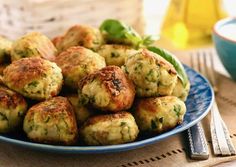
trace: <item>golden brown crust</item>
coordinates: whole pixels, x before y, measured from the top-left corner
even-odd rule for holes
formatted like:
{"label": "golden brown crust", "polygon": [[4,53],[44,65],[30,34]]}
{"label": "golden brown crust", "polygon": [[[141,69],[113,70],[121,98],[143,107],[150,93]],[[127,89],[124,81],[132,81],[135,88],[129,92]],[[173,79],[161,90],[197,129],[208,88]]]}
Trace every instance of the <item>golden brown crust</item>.
{"label": "golden brown crust", "polygon": [[47,138],[42,139],[41,137],[35,137],[31,140],[38,142],[48,143],[59,144],[61,143],[66,145],[70,145],[76,142],[77,140],[78,135],[78,131],[76,121],[75,114],[72,106],[68,100],[68,99],[64,97],[58,96],[59,97],[54,97],[46,101],[42,102],[39,103],[30,108],[27,113],[27,119],[30,120],[34,119],[34,115],[35,113],[39,113],[36,121],[41,123],[46,121],[45,120],[50,116],[53,120],[55,125],[59,123],[60,119],[59,118],[63,117],[63,120],[67,121],[70,125],[70,128],[66,129],[68,130],[70,134],[74,134],[74,136],[73,140],[67,141],[59,141],[51,140],[50,138],[46,139]]}
{"label": "golden brown crust", "polygon": [[31,58],[24,58],[17,61],[15,61],[6,68],[3,73],[4,75],[4,82],[6,83],[10,82],[10,84],[17,88],[21,88],[22,87],[30,81],[31,81],[40,77],[39,76],[43,77],[42,76],[46,75],[47,71],[47,66],[44,65],[44,60],[38,57],[35,57]]}
{"label": "golden brown crust", "polygon": [[156,103],[155,98],[141,98],[143,99],[139,99],[135,100],[135,105],[134,103],[135,111],[136,112],[141,112],[139,111],[143,109],[148,112],[151,112],[155,113],[156,111]]}
{"label": "golden brown crust", "polygon": [[51,40],[55,47],[58,49],[62,40],[63,40],[63,36],[58,36],[56,37]]}
{"label": "golden brown crust", "polygon": [[182,123],[184,115],[186,111],[186,109],[185,105],[181,100],[174,96],[165,96],[161,97],[149,98],[137,99],[134,104],[132,110],[136,121],[141,131],[151,134],[157,134],[162,133],[169,130],[173,128],[179,124]]}
{"label": "golden brown crust", "polygon": [[158,58],[154,55],[156,54],[146,49],[144,49],[140,52],[142,52],[143,56],[148,58],[149,59],[155,59],[156,63],[157,64],[167,69],[169,69],[168,72],[170,74],[177,74],[177,73],[175,69],[172,64],[171,64],[166,60],[160,56]]}
{"label": "golden brown crust", "polygon": [[110,94],[115,96],[119,95],[121,90],[124,88],[128,87],[133,91],[131,92],[135,92],[135,89],[133,84],[132,81],[127,78],[127,77],[119,67],[115,66],[108,66],[92,74],[85,76],[79,83],[79,88],[81,88],[86,84],[90,82],[96,78],[100,78],[99,79],[106,87]]}
{"label": "golden brown crust", "polygon": [[98,79],[101,83],[106,89],[110,96],[110,98],[113,104],[116,105],[116,108],[111,110],[112,109],[106,107],[102,108],[96,107],[104,111],[108,110],[114,112],[120,111],[121,110],[125,110],[130,108],[133,102],[135,94],[135,89],[134,85],[130,79],[128,79],[128,78],[120,68],[116,66],[108,66],[92,74],[85,76],[79,83],[79,89],[83,90],[82,89],[84,85],[88,84],[94,80],[94,79]]}
{"label": "golden brown crust", "polygon": [[130,113],[124,111],[120,111],[120,112],[114,114],[100,115],[95,116],[90,118],[85,122],[81,128],[91,125],[98,123],[98,122],[111,121],[122,118],[126,118],[130,116]]}
{"label": "golden brown crust", "polygon": [[122,68],[124,71],[128,76],[134,83],[136,87],[137,96],[140,97],[151,97],[169,95],[172,93],[177,80],[177,74],[172,64],[171,64],[167,61],[157,54],[146,49],[142,49],[140,50],[134,54],[128,57],[123,67]]}
{"label": "golden brown crust", "polygon": [[93,36],[88,35],[90,27],[92,30],[93,28],[88,26],[82,25],[76,25],[74,26],[73,26],[69,29],[67,33],[70,32],[74,32],[78,31],[79,32],[78,35],[78,40],[77,38],[78,42],[77,40],[78,45],[82,46],[84,45],[84,41],[86,41],[88,43],[92,43],[93,39]]}
{"label": "golden brown crust", "polygon": [[28,112],[32,114],[35,112],[39,112],[43,113],[41,115],[41,121],[45,120],[43,119],[45,116],[52,115],[52,117],[54,113],[58,114],[66,112],[67,115],[68,113],[68,118],[70,118],[70,120],[73,120],[74,114],[73,108],[70,104],[70,103],[66,98],[59,96],[57,97],[55,97],[43,102],[41,102],[37,104],[30,108]]}
{"label": "golden brown crust", "polygon": [[131,47],[125,45],[109,44],[105,44],[107,45],[102,45],[98,50],[97,52],[103,57],[104,57],[107,65],[115,65],[120,67],[124,65],[127,58],[137,52],[137,50],[131,48]]}
{"label": "golden brown crust", "polygon": [[11,60],[14,61],[26,57],[40,57],[47,60],[54,61],[55,57],[56,53],[57,55],[57,50],[51,41],[44,35],[38,32],[31,32],[23,36],[14,42],[13,43],[11,51]]}
{"label": "golden brown crust", "polygon": [[158,103],[159,103],[164,100],[169,102],[170,103],[177,99],[177,97],[169,96],[162,96],[164,97],[159,97],[143,98],[137,99],[134,106],[136,106],[136,112],[142,112],[142,110],[145,110],[146,112],[155,113],[160,112],[157,109],[157,107]]}
{"label": "golden brown crust", "polygon": [[29,111],[33,110],[33,112],[42,112],[42,115],[40,116],[44,117],[46,115],[50,114],[57,113],[65,111],[69,116],[73,115],[73,109],[70,104],[68,100],[66,98],[59,96],[57,97],[55,97],[43,102],[41,102],[32,107]]}
{"label": "golden brown crust", "polygon": [[81,128],[80,131],[81,136],[85,143],[89,145],[109,145],[120,144],[134,141],[137,138],[139,131],[138,127],[133,117],[130,113],[122,111],[117,113],[106,115],[102,115],[89,118]]}
{"label": "golden brown crust", "polygon": [[7,64],[1,64],[0,67],[0,75],[4,75],[3,74],[4,69],[9,65]]}
{"label": "golden brown crust", "polygon": [[84,47],[78,46],[73,46],[75,47],[71,47],[57,56],[55,61],[57,64],[62,70],[63,75],[65,80],[65,85],[69,86],[71,88],[77,89],[78,87],[78,83],[84,76],[89,74],[102,68],[105,67],[105,61],[103,57],[102,57],[98,54]]}
{"label": "golden brown crust", "polygon": [[[65,51],[61,52],[57,57],[56,60],[56,64],[57,62],[58,66],[62,67],[64,73],[66,74],[72,72],[70,71],[78,65],[82,63],[80,62],[85,59],[87,54],[89,54],[86,52],[93,52],[83,47],[79,46],[73,46],[75,47],[71,47]],[[80,56],[77,56],[78,55]]]}
{"label": "golden brown crust", "polygon": [[27,104],[23,97],[19,94],[15,92],[14,92],[7,88],[0,85],[0,101],[1,107],[6,108],[15,108],[20,105],[23,106],[27,106]]}
{"label": "golden brown crust", "polygon": [[24,118],[25,114],[27,110],[27,104],[24,98],[19,94],[3,86],[0,86],[0,133],[7,133],[15,131],[21,128],[22,122]]}
{"label": "golden brown crust", "polygon": [[60,52],[67,49],[72,46],[83,46],[90,49],[95,50],[97,50],[103,42],[103,39],[101,34],[99,30],[89,26],[85,25],[75,25],[68,29],[68,30],[63,37],[59,44],[57,45],[58,47],[59,52]]}

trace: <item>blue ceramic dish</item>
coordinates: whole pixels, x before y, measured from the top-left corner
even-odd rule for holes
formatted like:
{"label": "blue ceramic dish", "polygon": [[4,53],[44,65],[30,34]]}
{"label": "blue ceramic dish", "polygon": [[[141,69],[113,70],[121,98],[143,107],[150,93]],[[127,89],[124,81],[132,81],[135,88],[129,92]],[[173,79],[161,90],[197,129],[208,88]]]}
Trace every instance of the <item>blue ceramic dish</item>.
{"label": "blue ceramic dish", "polygon": [[129,150],[134,149],[155,143],[166,138],[183,131],[194,125],[207,115],[209,111],[213,101],[214,96],[213,91],[207,80],[198,73],[185,65],[185,69],[189,77],[191,83],[191,87],[189,95],[187,101],[186,100],[187,111],[182,124],[169,131],[159,135],[153,137],[147,136],[142,136],[134,142],[125,144],[106,146],[81,146],[77,145],[73,146],[59,146],[44,144],[35,143],[31,142],[21,133],[19,135],[15,134],[4,135],[0,135],[0,141],[3,142],[14,144],[25,147],[37,150],[50,152],[61,153],[98,153],[117,152]]}
{"label": "blue ceramic dish", "polygon": [[[220,58],[222,63],[233,79],[236,80],[236,18],[227,18],[222,20],[221,20],[216,23],[213,30],[213,40],[218,54]],[[228,31],[231,30],[228,28],[232,27],[232,31]],[[234,32],[234,33],[232,32],[233,30]]]}

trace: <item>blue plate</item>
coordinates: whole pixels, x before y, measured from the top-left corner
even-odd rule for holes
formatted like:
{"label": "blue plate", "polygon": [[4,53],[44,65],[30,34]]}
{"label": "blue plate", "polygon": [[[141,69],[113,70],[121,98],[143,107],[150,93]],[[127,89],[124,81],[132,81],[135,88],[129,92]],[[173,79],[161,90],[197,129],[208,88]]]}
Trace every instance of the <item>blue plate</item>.
{"label": "blue plate", "polygon": [[155,143],[168,137],[181,132],[185,130],[194,125],[207,115],[209,111],[213,101],[214,96],[213,91],[207,80],[202,76],[198,73],[192,69],[186,66],[184,66],[191,83],[191,87],[189,95],[187,101],[186,100],[187,111],[182,124],[169,131],[159,135],[152,137],[145,136],[141,138],[134,142],[125,144],[106,146],[58,146],[46,144],[42,144],[30,142],[23,134],[23,132],[19,134],[0,135],[0,141],[27,147],[33,149],[51,152],[62,153],[97,153],[116,152],[129,150],[134,149]]}

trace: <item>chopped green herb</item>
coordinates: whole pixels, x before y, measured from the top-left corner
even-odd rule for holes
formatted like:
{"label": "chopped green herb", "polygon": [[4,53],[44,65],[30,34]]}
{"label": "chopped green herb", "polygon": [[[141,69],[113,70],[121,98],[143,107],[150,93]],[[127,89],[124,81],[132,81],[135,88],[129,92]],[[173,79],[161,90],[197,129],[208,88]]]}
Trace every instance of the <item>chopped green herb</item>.
{"label": "chopped green herb", "polygon": [[29,82],[28,86],[31,86],[35,87],[39,84],[38,81],[34,81],[30,83]]}
{"label": "chopped green herb", "polygon": [[87,64],[83,64],[84,65],[81,65],[82,68],[85,72],[87,70],[88,66]]}
{"label": "chopped green herb", "polygon": [[164,102],[161,104],[167,106],[167,104],[168,103]]}
{"label": "chopped green herb", "polygon": [[28,52],[27,51],[17,50],[15,51],[17,55],[19,55],[23,58],[28,57]]}
{"label": "chopped green herb", "polygon": [[29,132],[33,130],[33,125],[29,127]]}
{"label": "chopped green herb", "polygon": [[162,117],[160,117],[159,120],[160,123],[163,123],[164,118]]}
{"label": "chopped green herb", "polygon": [[121,122],[121,125],[119,126],[125,126],[126,124],[126,122]]}
{"label": "chopped green herb", "polygon": [[156,129],[157,127],[156,122],[153,120],[151,120],[151,127],[152,129]]}
{"label": "chopped green herb", "polygon": [[174,111],[175,111],[177,116],[179,117],[180,116],[181,106],[179,105],[174,105]]}
{"label": "chopped green herb", "polygon": [[50,117],[48,117],[43,121],[46,123],[48,123],[50,119]]}
{"label": "chopped green herb", "polygon": [[80,46],[83,46],[84,45],[84,41],[81,40],[76,43]]}
{"label": "chopped green herb", "polygon": [[58,133],[60,133],[60,128],[57,124],[55,125]]}
{"label": "chopped green herb", "polygon": [[111,52],[111,56],[112,58],[116,58],[120,56],[120,54],[116,52]]}
{"label": "chopped green herb", "polygon": [[97,40],[95,40],[94,39],[93,44],[97,45],[101,43]]}
{"label": "chopped green herb", "polygon": [[89,101],[92,103],[96,102],[95,101],[95,97],[93,96],[89,98],[91,99]]}
{"label": "chopped green herb", "polygon": [[150,82],[155,82],[156,81],[155,74],[154,70],[152,68],[145,77],[146,80]]}
{"label": "chopped green herb", "polygon": [[139,63],[135,66],[134,70],[137,71],[142,69],[143,68],[143,64],[141,63]]}
{"label": "chopped green herb", "polygon": [[124,68],[125,73],[129,74],[128,70],[126,65],[123,66]]}
{"label": "chopped green herb", "polygon": [[18,50],[14,51],[16,52],[16,54],[20,55],[21,58],[29,57],[36,56],[40,55],[39,51],[35,48],[36,49],[31,49],[27,48],[23,50]]}
{"label": "chopped green herb", "polygon": [[62,119],[65,125],[66,129],[69,129],[69,125],[68,124],[65,120],[63,113],[61,119]]}
{"label": "chopped green herb", "polygon": [[18,117],[21,117],[25,114],[23,113],[25,112],[21,111],[19,112],[18,113]]}
{"label": "chopped green herb", "polygon": [[0,112],[0,120],[8,120],[8,119],[5,114],[4,114]]}
{"label": "chopped green herb", "polygon": [[[47,74],[43,73],[42,75],[45,79],[47,76]],[[53,66],[52,68],[54,68]]]}
{"label": "chopped green herb", "polygon": [[43,134],[48,135],[48,131],[45,127],[44,132],[45,133]]}
{"label": "chopped green herb", "polygon": [[79,105],[85,105],[89,102],[89,98],[86,96],[82,95],[80,96],[79,97]]}

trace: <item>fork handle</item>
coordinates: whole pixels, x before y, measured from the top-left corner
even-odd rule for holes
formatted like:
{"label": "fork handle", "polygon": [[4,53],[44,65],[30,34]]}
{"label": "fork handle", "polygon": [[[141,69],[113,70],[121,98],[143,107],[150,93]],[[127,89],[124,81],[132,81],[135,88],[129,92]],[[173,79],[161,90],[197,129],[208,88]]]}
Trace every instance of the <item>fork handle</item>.
{"label": "fork handle", "polygon": [[205,160],[209,158],[209,153],[207,144],[205,135],[200,122],[198,123],[187,130],[188,138],[190,146],[190,158],[193,159],[201,160]]}
{"label": "fork handle", "polygon": [[231,140],[230,141],[230,136],[227,128],[225,124],[220,115],[218,107],[216,101],[214,101],[211,112],[211,132],[213,147],[214,154],[218,155],[222,155],[226,156],[231,155],[235,155],[236,152],[233,144]]}

